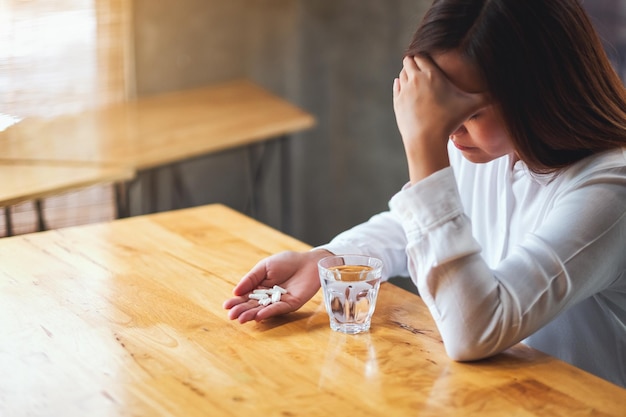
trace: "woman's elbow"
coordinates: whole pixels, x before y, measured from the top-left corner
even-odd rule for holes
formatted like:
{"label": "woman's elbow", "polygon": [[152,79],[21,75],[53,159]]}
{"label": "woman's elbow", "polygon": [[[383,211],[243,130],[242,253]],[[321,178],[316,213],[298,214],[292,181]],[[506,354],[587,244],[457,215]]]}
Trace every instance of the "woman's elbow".
{"label": "woman's elbow", "polygon": [[451,348],[444,344],[446,351],[447,355],[453,360],[459,362],[467,362],[479,360],[495,355],[497,352],[493,353],[489,352],[484,349],[473,347],[459,347],[455,346]]}
{"label": "woman's elbow", "polygon": [[507,348],[507,346],[503,346],[499,343],[495,341],[487,339],[477,339],[470,337],[461,337],[455,334],[455,337],[444,337],[443,340],[445,349],[447,354],[452,360],[460,362],[466,362],[484,359],[495,355],[501,352]]}

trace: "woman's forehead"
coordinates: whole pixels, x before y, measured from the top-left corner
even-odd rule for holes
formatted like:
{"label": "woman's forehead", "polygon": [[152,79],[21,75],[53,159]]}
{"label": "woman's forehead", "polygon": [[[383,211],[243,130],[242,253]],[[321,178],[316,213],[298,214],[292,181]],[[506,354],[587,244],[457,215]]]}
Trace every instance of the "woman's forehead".
{"label": "woman's forehead", "polygon": [[479,93],[484,92],[488,89],[486,83],[480,74],[477,67],[469,63],[457,51],[449,51],[433,55],[432,58],[436,64],[446,75],[450,81],[463,91],[470,93]]}

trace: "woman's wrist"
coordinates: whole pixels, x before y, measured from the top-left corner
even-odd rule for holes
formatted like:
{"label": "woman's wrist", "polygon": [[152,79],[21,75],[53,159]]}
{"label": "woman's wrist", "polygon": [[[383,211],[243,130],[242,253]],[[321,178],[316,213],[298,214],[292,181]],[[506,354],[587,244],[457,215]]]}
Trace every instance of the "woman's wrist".
{"label": "woman's wrist", "polygon": [[408,163],[410,184],[414,184],[438,171],[450,166],[449,158],[446,150],[442,153],[433,153],[433,152],[423,155],[416,156],[407,154]]}

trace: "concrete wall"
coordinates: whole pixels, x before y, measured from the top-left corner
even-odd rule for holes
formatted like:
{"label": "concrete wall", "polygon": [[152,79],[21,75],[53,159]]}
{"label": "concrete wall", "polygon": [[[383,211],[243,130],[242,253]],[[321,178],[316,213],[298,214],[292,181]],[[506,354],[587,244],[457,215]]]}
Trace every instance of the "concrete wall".
{"label": "concrete wall", "polygon": [[[401,56],[419,19],[431,0],[134,0],[135,54],[137,93],[143,95],[197,86],[244,76],[314,114],[318,120],[317,128],[291,137],[289,152],[292,176],[288,196],[279,193],[279,154],[274,142],[258,149],[229,151],[162,169],[157,173],[158,199],[151,203],[145,180],[133,190],[134,212],[162,210],[212,202],[222,202],[250,214],[311,244],[322,244],[339,232],[386,208],[388,200],[407,180],[406,164],[391,105],[391,84],[401,67]],[[623,75],[624,37],[619,30],[624,14],[624,0],[599,0],[585,3],[605,40],[612,57]],[[260,202],[253,211],[250,197],[250,162],[255,163],[262,154],[266,176],[258,183]],[[287,225],[279,202],[287,197],[293,217]]]}
{"label": "concrete wall", "polygon": [[[272,226],[280,228],[311,244],[323,243],[339,232],[386,208],[387,201],[407,179],[406,164],[391,105],[391,84],[401,67],[402,53],[420,17],[430,1],[328,0],[228,0],[134,0],[136,86],[138,96],[202,85],[244,76],[314,114],[318,121],[316,128],[291,137],[289,149],[292,176],[289,194],[282,197],[279,191],[279,150],[275,143],[254,149],[229,151],[164,168],[151,177],[147,175],[132,191],[133,213],[219,202],[249,213]],[[250,206],[250,177],[247,166],[264,155],[265,175],[259,185],[261,199],[253,213]],[[284,223],[285,214],[280,211],[280,198],[288,198],[292,215],[289,225]],[[147,185],[150,178],[157,178],[158,196],[151,204]]]}

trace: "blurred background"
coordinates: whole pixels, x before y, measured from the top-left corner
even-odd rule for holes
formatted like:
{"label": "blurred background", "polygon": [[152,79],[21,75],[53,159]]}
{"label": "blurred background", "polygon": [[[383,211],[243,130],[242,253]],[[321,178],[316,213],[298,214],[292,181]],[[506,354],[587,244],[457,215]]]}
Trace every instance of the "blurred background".
{"label": "blurred background", "polygon": [[[290,188],[285,196],[280,193],[279,151],[270,141],[251,150],[233,150],[194,159],[139,175],[130,188],[131,215],[218,202],[253,216],[312,245],[324,243],[338,233],[387,208],[388,199],[408,180],[401,140],[396,128],[391,103],[391,83],[401,68],[402,53],[430,0],[83,0],[0,0],[0,131],[25,118],[50,117],[138,97],[212,84],[244,77],[313,114],[317,120],[315,128],[291,136],[288,149],[291,166]],[[113,219],[114,215],[112,187],[98,186],[48,199],[44,203],[48,226],[53,228]],[[623,56],[626,52],[626,0],[596,0],[584,2],[622,79],[626,76]],[[12,207],[15,233],[27,233],[36,229],[32,204],[27,203]],[[250,205],[250,177],[244,168],[252,156],[264,164],[257,204]],[[146,175],[158,179],[158,194],[149,205]],[[286,223],[280,202],[286,197],[291,213]]]}

